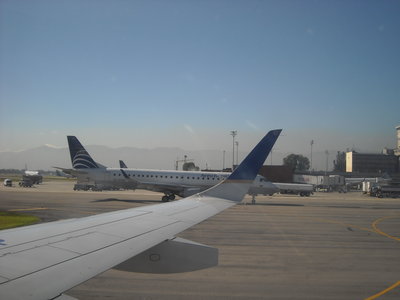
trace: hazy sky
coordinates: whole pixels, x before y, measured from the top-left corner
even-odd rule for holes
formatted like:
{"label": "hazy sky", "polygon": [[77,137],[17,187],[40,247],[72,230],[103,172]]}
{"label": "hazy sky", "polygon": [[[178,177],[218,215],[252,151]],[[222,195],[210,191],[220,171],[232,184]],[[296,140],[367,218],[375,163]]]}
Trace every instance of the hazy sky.
{"label": "hazy sky", "polygon": [[357,149],[361,151],[378,151],[385,147],[395,147],[396,138],[394,126],[400,125],[400,1],[254,1],[248,0],[114,1],[57,0],[47,1],[0,0],[0,151],[19,150],[46,144],[65,147],[67,134],[77,135],[85,144],[99,144],[113,147],[134,146],[145,148],[177,146],[186,149],[231,149],[230,130],[237,129],[241,150],[250,149],[269,129],[284,128],[284,133],[276,147],[283,152],[308,153],[313,138],[315,151]]}

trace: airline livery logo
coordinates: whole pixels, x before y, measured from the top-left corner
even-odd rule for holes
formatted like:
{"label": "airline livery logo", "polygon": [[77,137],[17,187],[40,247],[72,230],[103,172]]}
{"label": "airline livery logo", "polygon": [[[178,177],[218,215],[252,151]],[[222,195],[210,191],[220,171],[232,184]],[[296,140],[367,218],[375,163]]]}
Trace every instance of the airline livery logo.
{"label": "airline livery logo", "polygon": [[72,164],[75,169],[95,168],[99,167],[97,165],[90,156],[87,152],[86,150],[79,150],[79,152],[78,150],[73,158]]}
{"label": "airline livery logo", "polygon": [[98,166],[79,141],[75,136],[67,136],[71,159],[72,164],[73,168],[78,169],[83,169],[98,168]]}

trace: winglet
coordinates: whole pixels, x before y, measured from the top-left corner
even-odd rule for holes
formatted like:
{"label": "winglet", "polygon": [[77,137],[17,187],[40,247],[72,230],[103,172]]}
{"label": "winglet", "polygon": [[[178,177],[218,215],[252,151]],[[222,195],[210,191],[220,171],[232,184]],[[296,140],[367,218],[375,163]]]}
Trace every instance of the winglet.
{"label": "winglet", "polygon": [[253,181],[256,176],[261,168],[274,145],[282,130],[281,128],[276,130],[270,130],[267,134],[255,147],[242,162],[227,179],[230,180],[249,180]]}
{"label": "winglet", "polygon": [[277,129],[271,131],[262,139],[228,178],[217,185],[199,194],[200,196],[204,196],[220,198],[240,202],[248,191],[250,186],[254,180],[262,166],[273,147],[282,130],[283,129]]}

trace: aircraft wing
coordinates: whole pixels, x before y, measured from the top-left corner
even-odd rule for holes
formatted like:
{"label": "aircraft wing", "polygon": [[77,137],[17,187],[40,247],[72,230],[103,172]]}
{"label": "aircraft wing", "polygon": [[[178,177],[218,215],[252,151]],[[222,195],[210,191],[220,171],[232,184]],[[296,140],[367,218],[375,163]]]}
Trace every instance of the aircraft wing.
{"label": "aircraft wing", "polygon": [[53,166],[53,168],[58,169],[65,173],[77,177],[75,176],[87,174],[89,173],[87,172],[82,169],[77,169],[65,168]]}
{"label": "aircraft wing", "polygon": [[[141,258],[140,253],[158,246],[158,256],[143,257],[144,268],[150,269],[152,264],[162,260],[165,250],[166,241],[174,239],[175,235],[241,201],[282,130],[273,130],[268,133],[230,176],[223,182],[201,193],[178,201],[101,214],[82,218],[46,223],[14,229],[0,231],[0,299],[44,299],[67,298],[62,293],[83,282],[135,256]],[[178,256],[184,251],[179,247]]]}
{"label": "aircraft wing", "polygon": [[0,233],[2,242],[0,249],[0,299],[51,299],[59,295],[63,292],[93,277],[166,240],[171,239],[178,233],[231,206],[236,203],[226,200],[198,197],[190,199],[163,204],[97,215],[80,219],[46,223],[13,230],[6,230]]}

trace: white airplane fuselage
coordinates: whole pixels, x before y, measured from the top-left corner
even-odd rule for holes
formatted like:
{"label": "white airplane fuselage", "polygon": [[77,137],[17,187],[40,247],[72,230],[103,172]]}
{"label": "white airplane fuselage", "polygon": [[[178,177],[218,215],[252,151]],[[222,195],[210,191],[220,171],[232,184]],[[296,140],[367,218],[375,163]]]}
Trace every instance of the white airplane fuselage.
{"label": "white airplane fuselage", "polygon": [[[78,184],[86,184],[98,186],[102,186],[108,188],[146,189],[167,194],[174,194],[185,197],[198,193],[211,187],[227,178],[232,173],[224,172],[181,171],[165,170],[128,169],[114,168],[94,168],[92,169],[85,169],[81,170],[83,174],[78,174]],[[260,175],[257,175],[248,194],[258,194],[271,195],[280,191],[277,187]]]}

